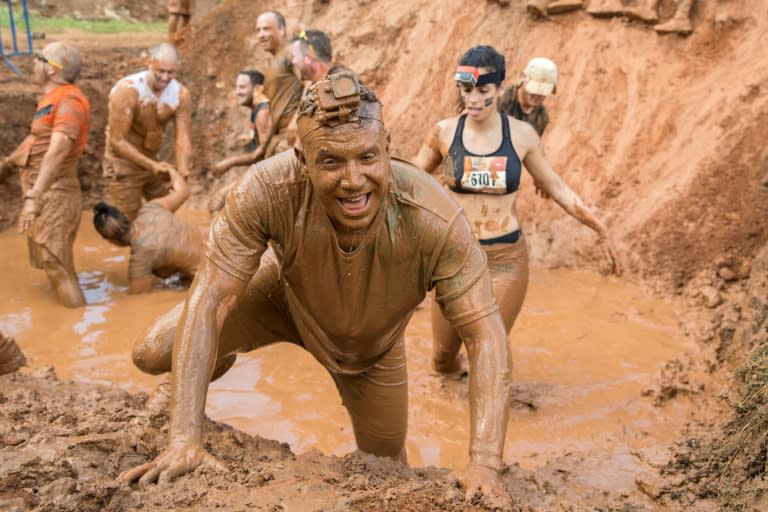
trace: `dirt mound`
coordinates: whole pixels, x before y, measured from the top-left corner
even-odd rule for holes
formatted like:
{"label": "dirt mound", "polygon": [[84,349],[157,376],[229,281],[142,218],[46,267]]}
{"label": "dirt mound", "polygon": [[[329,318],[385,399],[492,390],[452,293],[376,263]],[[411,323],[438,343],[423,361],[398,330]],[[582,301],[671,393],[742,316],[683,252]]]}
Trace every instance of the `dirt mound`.
{"label": "dirt mound", "polygon": [[[404,512],[444,511],[449,512],[488,510],[481,502],[466,502],[456,476],[436,467],[413,469],[392,461],[355,452],[342,458],[324,456],[315,450],[296,457],[286,445],[245,434],[222,424],[206,420],[203,433],[209,450],[231,468],[226,475],[200,470],[185,476],[173,485],[152,486],[145,490],[133,490],[115,478],[122,471],[153,459],[167,443],[167,416],[145,410],[146,395],[133,396],[121,390],[58,380],[51,368],[42,368],[31,374],[14,373],[0,378],[0,509],[72,512],[141,510],[219,510],[304,511],[309,512],[398,510]],[[567,455],[534,473],[512,465],[503,470],[503,482],[516,501],[513,511],[587,510],[640,511],[653,510],[648,498],[637,492],[608,492],[600,482],[590,482],[579,457]],[[649,473],[649,469],[623,465],[635,475]],[[603,460],[628,454],[603,454]],[[589,466],[601,464],[599,456]]]}

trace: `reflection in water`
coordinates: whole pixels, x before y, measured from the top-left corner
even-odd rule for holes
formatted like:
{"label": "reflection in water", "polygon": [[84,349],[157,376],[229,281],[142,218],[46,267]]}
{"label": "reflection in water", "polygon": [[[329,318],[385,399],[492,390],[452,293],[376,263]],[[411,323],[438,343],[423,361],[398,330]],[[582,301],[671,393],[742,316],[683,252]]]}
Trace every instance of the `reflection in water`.
{"label": "reflection in water", "polygon": [[[512,408],[504,459],[535,468],[564,453],[583,450],[617,454],[613,465],[582,477],[599,479],[602,471],[624,472],[621,453],[671,441],[693,407],[684,399],[671,402],[661,412],[640,394],[651,385],[661,363],[693,348],[679,335],[674,305],[620,280],[567,270],[550,271],[533,268],[527,299],[510,339],[514,360],[515,404]],[[184,292],[160,288],[147,295],[127,295],[127,264],[129,249],[109,245],[94,232],[89,214],[85,214],[75,247],[75,263],[89,306],[72,311],[57,305],[44,273],[28,267],[25,239],[10,229],[0,234],[4,257],[0,263],[0,331],[15,337],[33,366],[54,365],[60,378],[115,384],[133,391],[151,391],[161,379],[140,373],[130,361],[130,349],[152,320],[183,300]],[[305,352],[291,344],[276,344],[255,353],[240,355],[234,368],[210,387],[207,414],[245,431],[288,443],[299,453],[315,447],[327,453],[342,454],[355,449],[351,427],[330,376]],[[444,381],[430,372],[429,304],[423,304],[406,330],[410,397],[408,452],[412,465],[436,465],[459,468],[466,464],[469,429],[466,382]],[[207,214],[183,210],[183,218],[199,225],[207,222]]]}

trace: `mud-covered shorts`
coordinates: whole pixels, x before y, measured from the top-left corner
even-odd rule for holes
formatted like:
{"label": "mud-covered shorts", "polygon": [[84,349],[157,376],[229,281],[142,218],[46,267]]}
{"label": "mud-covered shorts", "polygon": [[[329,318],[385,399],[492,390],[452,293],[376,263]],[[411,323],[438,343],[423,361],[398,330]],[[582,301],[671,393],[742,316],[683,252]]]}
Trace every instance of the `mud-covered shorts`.
{"label": "mud-covered shorts", "polygon": [[42,197],[43,206],[40,214],[33,223],[27,234],[30,263],[35,268],[43,269],[49,264],[59,264],[69,270],[73,270],[73,246],[79,225],[82,207],[82,198],[80,190],[65,190],[53,189],[46,192]]}
{"label": "mud-covered shorts", "polygon": [[170,190],[170,178],[166,175],[158,175],[150,171],[125,162],[105,158],[103,162],[103,172],[106,196],[106,202],[116,207],[133,222],[142,206],[142,199],[149,200],[165,196]]}

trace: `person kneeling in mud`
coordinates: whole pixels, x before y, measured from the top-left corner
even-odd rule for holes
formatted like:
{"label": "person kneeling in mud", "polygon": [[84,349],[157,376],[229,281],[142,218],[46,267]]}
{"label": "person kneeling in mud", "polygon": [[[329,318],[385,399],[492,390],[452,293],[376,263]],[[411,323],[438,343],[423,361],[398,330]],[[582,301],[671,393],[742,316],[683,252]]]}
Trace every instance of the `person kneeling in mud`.
{"label": "person kneeling in mud", "polygon": [[129,263],[129,293],[135,294],[150,292],[158,278],[166,278],[179,274],[190,279],[194,276],[199,264],[205,243],[206,232],[198,226],[191,225],[173,214],[182,205],[189,196],[189,188],[184,178],[174,168],[169,171],[171,182],[171,191],[165,196],[146,202],[141,208],[133,224],[117,207],[101,202],[94,207],[94,227],[105,239],[118,246],[131,246],[131,253]]}
{"label": "person kneeling in mud", "polygon": [[469,444],[469,461],[464,476],[467,497],[483,494],[487,502],[501,506],[510,504],[500,476],[509,405],[511,361],[503,322],[494,297],[484,255],[459,207],[433,178],[409,164],[389,157],[389,138],[377,97],[348,72],[336,74],[309,87],[300,104],[296,151],[282,153],[252,166],[238,183],[211,227],[208,243],[185,304],[163,316],[133,348],[134,363],[152,375],[171,371],[170,438],[168,447],[153,461],[121,473],[121,480],[145,486],[155,481],[165,482],[203,466],[226,470],[226,466],[203,447],[202,432],[206,394],[210,380],[224,374],[235,361],[236,356],[283,340],[304,348],[330,372],[350,416],[357,446],[363,452],[405,461],[408,393],[404,331],[415,309],[433,288],[444,315],[465,341],[472,371],[469,382],[471,438]]}

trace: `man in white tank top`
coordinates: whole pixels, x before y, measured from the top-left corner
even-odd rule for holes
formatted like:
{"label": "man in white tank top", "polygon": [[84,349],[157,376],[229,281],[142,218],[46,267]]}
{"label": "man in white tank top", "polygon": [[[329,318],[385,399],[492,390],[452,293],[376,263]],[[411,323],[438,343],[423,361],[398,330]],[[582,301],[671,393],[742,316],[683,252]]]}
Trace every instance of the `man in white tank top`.
{"label": "man in white tank top", "polygon": [[[186,88],[174,78],[180,66],[178,51],[171,44],[163,43],[152,49],[147,63],[148,69],[123,78],[113,88],[109,96],[108,124],[106,131],[106,146],[103,164],[107,201],[117,207],[132,221],[141,207],[143,199],[149,200],[166,195],[170,184],[169,171],[174,168],[184,177],[188,176],[191,154],[190,130],[191,122],[191,98]],[[164,132],[169,121],[175,124],[175,164],[160,161],[158,156]]]}

